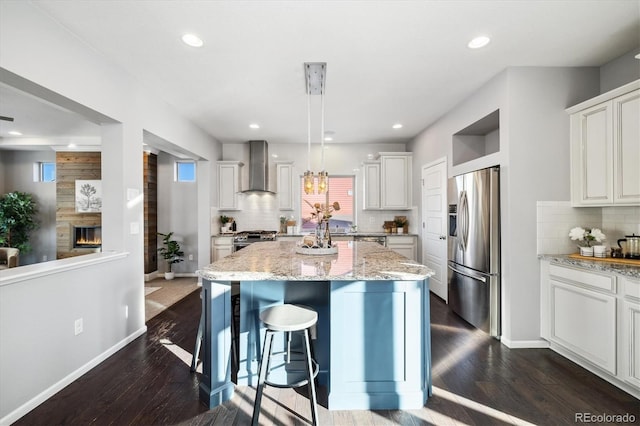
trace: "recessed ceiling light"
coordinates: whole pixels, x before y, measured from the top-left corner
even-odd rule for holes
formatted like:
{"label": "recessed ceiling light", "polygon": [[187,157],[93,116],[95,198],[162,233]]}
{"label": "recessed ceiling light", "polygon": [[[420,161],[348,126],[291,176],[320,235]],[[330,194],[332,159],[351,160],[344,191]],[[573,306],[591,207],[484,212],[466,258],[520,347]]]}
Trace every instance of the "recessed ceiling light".
{"label": "recessed ceiling light", "polygon": [[333,137],[329,136],[325,136],[324,140],[327,141],[333,141]]}
{"label": "recessed ceiling light", "polygon": [[252,129],[258,129],[260,128],[259,124],[253,123],[248,126]]}
{"label": "recessed ceiling light", "polygon": [[69,143],[67,147],[70,148],[76,148],[77,146],[77,145],[73,143]]}
{"label": "recessed ceiling light", "polygon": [[202,39],[196,35],[195,34],[187,33],[182,36],[182,41],[186,44],[192,47],[202,47],[204,43]]}
{"label": "recessed ceiling light", "polygon": [[393,125],[392,128],[395,129],[399,129],[403,127],[403,125],[399,123],[397,123]]}
{"label": "recessed ceiling light", "polygon": [[21,136],[22,134],[21,132],[17,131],[10,131],[7,133],[13,136]]}
{"label": "recessed ceiling light", "polygon": [[468,43],[468,47],[472,49],[475,49],[480,48],[485,46],[490,42],[490,38],[486,36],[479,36],[474,38]]}
{"label": "recessed ceiling light", "polygon": [[636,55],[635,56],[636,59],[640,59],[640,53]]}
{"label": "recessed ceiling light", "polygon": [[272,154],[272,156],[271,154],[272,158],[278,158],[278,154]]}

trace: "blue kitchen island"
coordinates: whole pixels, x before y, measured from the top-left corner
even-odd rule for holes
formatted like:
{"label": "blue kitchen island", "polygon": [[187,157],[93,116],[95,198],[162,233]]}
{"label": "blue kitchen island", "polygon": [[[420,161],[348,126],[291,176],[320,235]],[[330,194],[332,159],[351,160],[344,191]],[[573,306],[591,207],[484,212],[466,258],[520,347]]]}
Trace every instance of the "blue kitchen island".
{"label": "blue kitchen island", "polygon": [[[372,409],[414,409],[423,407],[431,393],[431,361],[429,295],[428,278],[433,273],[428,268],[376,243],[346,241],[338,243],[338,255],[304,255],[295,252],[295,242],[257,242],[200,270],[199,274],[203,280],[204,339],[202,352],[203,372],[200,382],[200,400],[211,409],[232,397],[235,385],[231,377],[231,326],[232,316],[231,293],[240,287],[239,366],[236,385],[256,385],[259,361],[264,330],[258,319],[259,311],[271,306],[286,303],[310,306],[318,312],[318,325],[312,332],[315,357],[320,367],[318,382],[328,390],[328,409],[333,410]],[[285,348],[282,337],[275,347]],[[294,350],[300,344],[294,339],[291,344]]]}

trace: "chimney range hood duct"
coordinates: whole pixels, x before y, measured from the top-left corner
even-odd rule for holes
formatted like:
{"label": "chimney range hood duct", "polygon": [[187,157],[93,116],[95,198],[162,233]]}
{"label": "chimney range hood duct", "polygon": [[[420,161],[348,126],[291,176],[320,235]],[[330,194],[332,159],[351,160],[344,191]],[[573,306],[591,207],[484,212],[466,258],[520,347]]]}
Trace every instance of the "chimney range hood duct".
{"label": "chimney range hood duct", "polygon": [[269,191],[268,148],[267,141],[258,140],[249,141],[250,154],[249,157],[249,188],[241,192],[244,193],[260,192],[273,194],[273,192]]}

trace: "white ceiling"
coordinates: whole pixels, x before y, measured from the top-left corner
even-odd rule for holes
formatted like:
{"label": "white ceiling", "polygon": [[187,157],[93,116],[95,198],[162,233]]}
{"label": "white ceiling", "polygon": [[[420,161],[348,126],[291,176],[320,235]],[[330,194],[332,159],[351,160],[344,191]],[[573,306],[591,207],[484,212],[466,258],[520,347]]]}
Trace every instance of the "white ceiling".
{"label": "white ceiling", "polygon": [[[108,58],[224,144],[263,138],[273,143],[306,143],[307,125],[303,62],[327,62],[326,129],[335,132],[334,143],[407,142],[507,66],[600,66],[640,45],[640,0],[431,1],[126,1],[34,0],[35,4],[75,35]],[[180,38],[185,32],[196,32],[204,41],[204,47],[197,49],[184,45]],[[471,50],[466,45],[471,38],[482,33],[491,37],[491,43],[483,49]],[[21,114],[13,110],[1,91],[0,115]],[[59,137],[65,131],[49,125],[42,129]],[[312,118],[319,121],[319,108],[314,100]],[[396,121],[405,125],[400,130],[390,128]],[[249,123],[259,123],[260,130],[249,129]],[[319,131],[314,131],[314,143],[319,142]],[[0,122],[0,131],[6,131],[7,124]],[[59,123],[78,130],[72,123]]]}

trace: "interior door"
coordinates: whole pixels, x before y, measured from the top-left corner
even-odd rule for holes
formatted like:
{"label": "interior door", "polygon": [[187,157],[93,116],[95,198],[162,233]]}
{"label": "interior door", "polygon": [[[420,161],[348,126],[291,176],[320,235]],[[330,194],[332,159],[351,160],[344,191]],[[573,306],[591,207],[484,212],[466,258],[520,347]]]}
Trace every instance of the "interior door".
{"label": "interior door", "polygon": [[447,283],[447,206],[447,160],[443,158],[424,166],[422,170],[422,262],[436,273],[430,278],[430,290],[446,302],[448,298]]}

